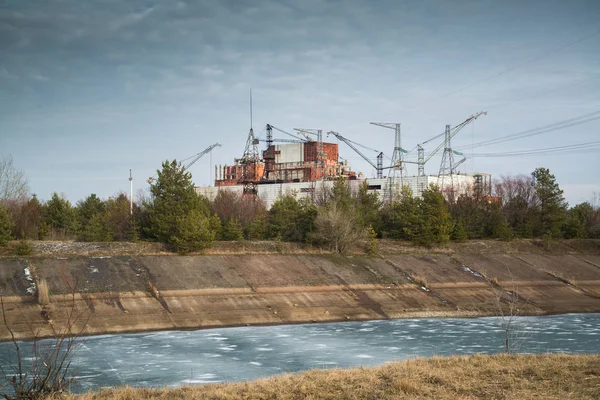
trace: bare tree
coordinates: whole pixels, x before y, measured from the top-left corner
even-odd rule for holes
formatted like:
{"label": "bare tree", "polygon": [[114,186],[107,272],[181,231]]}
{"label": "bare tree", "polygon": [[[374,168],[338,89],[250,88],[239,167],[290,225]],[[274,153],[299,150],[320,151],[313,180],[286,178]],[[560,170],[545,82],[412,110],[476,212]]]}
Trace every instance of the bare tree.
{"label": "bare tree", "polygon": [[0,158],[0,201],[23,199],[27,198],[29,194],[29,188],[27,179],[23,171],[21,171],[14,166],[12,155]]}
{"label": "bare tree", "polygon": [[315,225],[316,231],[313,238],[317,241],[326,244],[337,253],[342,253],[346,250],[348,246],[368,237],[365,229],[360,227],[352,213],[339,206],[336,201],[330,201],[326,206],[319,208],[318,214],[315,221]]}
{"label": "bare tree", "polygon": [[511,286],[510,290],[502,287],[495,277],[491,279],[487,278],[494,294],[495,308],[500,320],[500,326],[503,338],[505,352],[510,353],[518,350],[527,339],[525,323],[519,318],[524,312],[528,304],[528,300],[523,298],[519,295],[519,290],[511,273]]}
{"label": "bare tree", "polygon": [[[55,332],[54,339],[42,341],[40,334],[40,329],[35,329],[31,321],[26,321],[32,340],[26,344],[18,340],[7,318],[4,300],[0,295],[0,309],[2,313],[2,322],[10,334],[13,347],[12,359],[4,360],[0,363],[0,397],[7,400],[30,399],[41,399],[52,394],[62,393],[69,390],[76,377],[76,373],[71,366],[72,358],[77,346],[77,339],[87,325],[90,313],[78,312],[76,306],[76,298],[77,288],[62,274],[71,291],[71,302],[66,316],[65,325],[59,332]],[[47,298],[47,293],[40,293],[38,287],[38,301],[41,305]]]}

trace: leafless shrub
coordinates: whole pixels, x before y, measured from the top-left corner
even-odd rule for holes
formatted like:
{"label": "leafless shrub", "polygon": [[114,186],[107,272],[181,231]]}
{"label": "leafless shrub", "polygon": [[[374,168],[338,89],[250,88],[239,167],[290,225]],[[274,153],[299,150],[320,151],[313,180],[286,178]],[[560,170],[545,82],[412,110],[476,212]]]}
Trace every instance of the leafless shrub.
{"label": "leafless shrub", "polygon": [[498,280],[494,276],[493,280],[488,281],[494,294],[494,300],[496,311],[500,319],[500,326],[503,338],[505,352],[510,353],[518,350],[528,338],[525,324],[519,320],[528,304],[528,300],[523,298],[519,294],[519,290],[515,283],[514,278],[511,278],[511,285],[510,289],[506,289],[498,284]]}
{"label": "leafless shrub", "polygon": [[331,201],[328,205],[319,209],[315,224],[316,230],[313,239],[317,242],[328,245],[331,250],[337,253],[342,253],[347,249],[349,245],[354,244],[367,237],[367,233],[365,229],[360,228],[355,219],[350,213],[339,207],[335,201]]}
{"label": "leafless shrub", "polygon": [[[77,348],[77,340],[83,330],[87,325],[89,316],[82,312],[77,312],[76,303],[76,297],[77,289],[65,278],[67,284],[71,290],[71,302],[68,310],[64,327],[54,334],[54,338],[42,342],[39,329],[36,330],[30,321],[26,321],[32,338],[31,342],[25,344],[18,340],[7,318],[5,304],[3,299],[0,295],[0,308],[2,312],[2,322],[10,335],[13,350],[8,359],[0,361],[0,397],[7,400],[28,399],[41,399],[51,395],[62,393],[69,390],[76,376],[71,364],[73,355]],[[47,284],[40,282],[40,286],[45,286],[47,295]],[[32,348],[29,354],[28,348]]]}

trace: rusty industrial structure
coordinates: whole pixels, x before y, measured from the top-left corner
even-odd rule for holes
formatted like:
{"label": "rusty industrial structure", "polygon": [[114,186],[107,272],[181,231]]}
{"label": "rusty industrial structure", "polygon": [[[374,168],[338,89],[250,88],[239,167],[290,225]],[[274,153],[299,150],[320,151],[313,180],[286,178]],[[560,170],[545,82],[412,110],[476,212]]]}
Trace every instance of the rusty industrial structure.
{"label": "rusty industrial structure", "polygon": [[[308,135],[303,139],[273,139],[272,131],[275,127],[267,124],[267,147],[262,153],[262,159],[257,156],[258,151],[253,149],[260,141],[254,137],[252,128],[249,135],[245,152],[243,158],[235,159],[233,165],[217,166],[215,173],[215,186],[219,187],[228,186],[244,185],[246,193],[256,191],[256,186],[262,184],[277,183],[310,182],[321,180],[330,180],[340,177],[351,179],[356,178],[356,174],[350,170],[347,164],[338,161],[339,155],[337,143],[327,143],[320,140],[312,140]],[[285,142],[282,144],[275,144],[275,142]]]}
{"label": "rusty industrial structure", "polygon": [[[383,165],[384,153],[351,140],[337,132],[329,131],[327,137],[331,135],[346,145],[373,167],[376,177],[367,178],[361,173],[353,172],[347,161],[341,161],[337,143],[324,142],[322,129],[294,129],[293,134],[267,123],[265,139],[255,136],[251,119],[245,149],[241,158],[235,158],[232,165],[216,165],[214,173],[214,187],[196,187],[197,191],[212,200],[220,190],[226,189],[243,195],[260,197],[268,207],[284,194],[292,192],[300,196],[314,196],[317,190],[329,190],[337,178],[349,179],[351,190],[356,190],[361,182],[367,180],[368,190],[378,194],[383,201],[392,202],[401,192],[402,188],[408,187],[415,196],[419,196],[432,184],[437,184],[447,198],[455,198],[464,193],[492,202],[498,201],[491,197],[491,175],[484,173],[460,173],[457,167],[465,162],[466,157],[452,148],[451,139],[461,130],[487,112],[478,112],[454,127],[447,125],[445,131],[417,145],[418,155],[417,161],[410,161],[405,157],[410,152],[402,148],[400,123],[371,122],[375,125],[394,130],[394,145],[390,165]],[[438,175],[425,175],[425,164],[443,149],[442,159]],[[424,145],[439,139],[442,135],[444,140],[425,156]],[[418,175],[407,175],[406,165],[417,165]],[[259,151],[260,142],[266,142],[266,149]],[[463,158],[454,162],[454,154]],[[273,132],[278,130],[278,137],[274,139]],[[250,113],[252,116],[252,105],[250,101]],[[372,152],[370,157],[364,152]]]}

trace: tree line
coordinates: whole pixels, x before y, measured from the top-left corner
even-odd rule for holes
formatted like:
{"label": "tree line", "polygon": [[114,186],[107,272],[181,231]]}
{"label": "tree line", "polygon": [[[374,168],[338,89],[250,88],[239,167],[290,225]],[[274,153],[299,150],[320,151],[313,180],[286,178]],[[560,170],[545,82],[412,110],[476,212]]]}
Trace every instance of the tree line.
{"label": "tree line", "polygon": [[74,204],[55,192],[48,201],[41,202],[35,197],[24,196],[23,185],[0,181],[0,188],[19,187],[18,196],[5,189],[0,200],[0,245],[13,239],[34,240],[126,241],[145,240],[164,242],[180,253],[200,250],[210,246],[216,241],[273,239],[279,241],[310,243],[341,252],[356,243],[366,243],[367,248],[374,249],[376,238],[402,239],[422,245],[444,244],[452,240],[534,238],[600,238],[600,209],[595,199],[569,208],[555,179],[548,169],[538,168],[530,175],[502,177],[494,182],[493,197],[465,195],[449,196],[433,185],[424,190],[421,197],[417,197],[405,186],[391,202],[386,203],[364,183],[353,191],[346,180],[335,180],[331,189],[317,188],[312,197],[299,197],[293,192],[280,197],[268,211],[261,199],[221,190],[212,202],[195,192],[191,174],[175,161],[164,161],[145,199],[134,202],[130,210],[130,200],[124,192],[104,200],[92,194]]}

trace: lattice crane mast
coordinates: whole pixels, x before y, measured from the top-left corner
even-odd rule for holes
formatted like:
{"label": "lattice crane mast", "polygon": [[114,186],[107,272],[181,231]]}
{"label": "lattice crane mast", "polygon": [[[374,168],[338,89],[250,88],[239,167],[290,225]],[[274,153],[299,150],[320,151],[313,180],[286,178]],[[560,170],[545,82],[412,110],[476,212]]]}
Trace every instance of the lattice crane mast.
{"label": "lattice crane mast", "polygon": [[[342,141],[355,151],[359,155],[366,161],[374,168],[376,169],[377,173],[377,178],[382,178],[382,172],[384,168],[383,165],[383,152],[379,152],[377,156],[377,165],[371,159],[361,152],[358,148],[354,146],[353,142],[334,131],[331,131],[326,134],[330,135],[330,134],[334,135],[337,139]],[[370,149],[377,152],[379,151]],[[386,168],[392,168],[391,166]]]}
{"label": "lattice crane mast", "polygon": [[[444,133],[436,136],[418,145],[417,144],[418,154],[418,164],[419,176],[424,176],[424,165],[444,147],[445,158],[450,153],[465,156],[461,153],[455,152],[451,149],[451,139],[465,127],[482,115],[487,115],[487,112],[479,112],[472,115],[460,124],[452,128],[448,124]],[[433,151],[429,153],[427,157],[424,156],[424,150],[423,145],[428,142],[441,136],[444,135],[445,137],[444,141],[439,144]],[[452,173],[455,173],[455,167],[464,162],[466,158],[458,163],[452,165]]]}
{"label": "lattice crane mast", "polygon": [[[443,188],[446,184],[446,177],[450,178],[450,184],[452,192],[454,192],[454,185],[453,174],[455,174],[457,166],[465,161],[466,159],[462,153],[463,159],[456,164],[454,162],[454,156],[455,152],[452,150],[451,143],[451,139],[466,126],[477,119],[480,115],[487,115],[487,112],[480,112],[472,115],[460,124],[451,129],[449,125],[446,125],[444,142],[437,148],[439,149],[443,144],[444,148],[444,151],[440,165],[440,169],[438,175],[438,187]],[[425,160],[426,161],[431,158],[431,155]]]}

